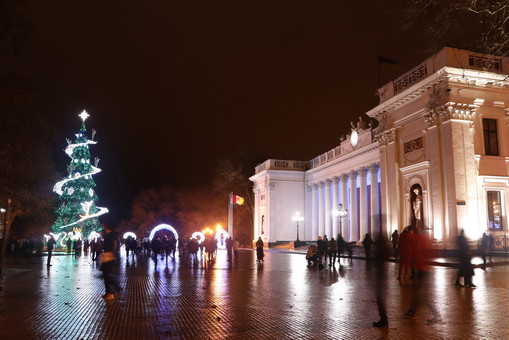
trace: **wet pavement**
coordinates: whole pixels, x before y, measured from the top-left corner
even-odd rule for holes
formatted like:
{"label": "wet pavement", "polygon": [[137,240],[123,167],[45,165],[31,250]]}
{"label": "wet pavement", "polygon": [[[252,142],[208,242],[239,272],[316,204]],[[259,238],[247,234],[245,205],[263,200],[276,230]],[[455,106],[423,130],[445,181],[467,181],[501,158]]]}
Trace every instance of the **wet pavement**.
{"label": "wet pavement", "polygon": [[505,339],[509,338],[509,324],[507,317],[509,288],[509,266],[499,258],[494,258],[495,264],[486,270],[475,269],[474,282],[478,288],[458,288],[454,286],[456,269],[441,265],[432,267],[429,283],[422,287],[423,300],[418,309],[416,318],[404,319],[412,297],[412,281],[397,281],[397,263],[387,262],[386,301],[390,327],[382,329],[373,328],[372,322],[379,320],[375,296],[375,287],[384,283],[373,281],[374,267],[361,258],[354,258],[352,262],[342,259],[343,267],[320,270],[308,268],[302,254],[267,250],[264,265],[256,265],[253,250],[242,250],[238,263],[228,263],[225,251],[219,251],[217,261],[211,265],[201,260],[196,266],[180,259],[158,260],[157,265],[151,258],[143,256],[129,263],[124,256],[114,271],[123,288],[112,302],[103,300],[104,286],[98,264],[86,256],[75,258],[69,255],[53,256],[53,266],[47,269],[45,256],[38,258],[5,257],[3,264],[0,298],[0,339]]}

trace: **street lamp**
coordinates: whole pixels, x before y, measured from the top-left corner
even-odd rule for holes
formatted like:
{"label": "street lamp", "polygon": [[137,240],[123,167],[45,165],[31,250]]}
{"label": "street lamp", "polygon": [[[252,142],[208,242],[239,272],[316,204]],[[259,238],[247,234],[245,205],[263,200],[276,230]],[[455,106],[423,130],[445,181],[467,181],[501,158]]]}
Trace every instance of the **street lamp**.
{"label": "street lamp", "polygon": [[296,242],[297,244],[300,242],[299,237],[299,222],[304,220],[304,217],[300,215],[300,212],[298,211],[296,211],[294,215],[292,217],[292,221],[296,222],[296,226],[297,236]]}
{"label": "street lamp", "polygon": [[342,234],[342,224],[343,218],[347,216],[348,212],[344,207],[342,203],[340,203],[337,210],[335,211],[335,215],[338,216],[339,216],[340,228],[340,234]]}

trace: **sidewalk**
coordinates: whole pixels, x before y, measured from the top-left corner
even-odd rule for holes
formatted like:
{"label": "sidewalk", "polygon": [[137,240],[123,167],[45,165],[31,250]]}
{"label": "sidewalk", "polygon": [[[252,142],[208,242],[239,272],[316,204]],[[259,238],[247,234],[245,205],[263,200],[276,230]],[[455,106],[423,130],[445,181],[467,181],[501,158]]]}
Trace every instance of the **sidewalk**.
{"label": "sidewalk", "polygon": [[[3,339],[353,339],[493,339],[506,338],[509,332],[504,303],[509,282],[507,266],[499,265],[484,271],[476,269],[474,279],[477,289],[457,288],[453,286],[457,269],[437,265],[431,273],[429,285],[422,287],[425,298],[415,319],[402,318],[412,299],[412,281],[396,281],[397,263],[387,262],[387,282],[373,281],[374,268],[365,260],[354,258],[352,262],[342,259],[343,266],[319,271],[308,267],[300,254],[276,251],[266,251],[265,264],[256,266],[253,250],[241,250],[239,263],[227,262],[223,251],[219,252],[217,261],[213,265],[201,260],[196,266],[180,259],[158,260],[157,265],[151,258],[143,257],[129,262],[123,257],[115,271],[123,290],[118,293],[114,301],[104,301],[101,297],[104,292],[103,282],[99,277],[98,264],[87,257],[57,256],[52,259],[53,266],[47,269],[45,265],[46,257],[28,259],[12,257],[4,258],[0,294],[0,328]],[[373,286],[386,285],[386,301],[389,318],[389,329],[374,329],[371,323],[378,318]]]}

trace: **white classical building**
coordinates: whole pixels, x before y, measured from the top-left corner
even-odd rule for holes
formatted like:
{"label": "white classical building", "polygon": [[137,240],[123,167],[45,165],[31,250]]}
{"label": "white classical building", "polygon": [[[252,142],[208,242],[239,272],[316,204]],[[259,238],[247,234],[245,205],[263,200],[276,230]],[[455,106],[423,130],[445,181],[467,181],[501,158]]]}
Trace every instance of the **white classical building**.
{"label": "white classical building", "polygon": [[[454,247],[458,229],[464,229],[467,237],[477,239],[485,232],[494,234],[497,247],[505,247],[505,233],[508,229],[509,171],[509,58],[490,56],[452,48],[445,48],[413,69],[378,90],[380,104],[365,114],[379,122],[372,127],[361,120],[352,125],[351,134],[342,140],[338,146],[309,161],[274,160],[270,159],[257,166],[251,180],[254,184],[255,212],[254,216],[255,238],[261,237],[267,243],[296,240],[298,234],[301,241],[315,240],[320,235],[335,236],[340,233],[346,241],[360,241],[365,233],[381,231],[389,234],[412,224],[434,239],[437,246],[446,249]],[[341,219],[336,213],[340,203],[348,214]],[[297,211],[305,218],[299,222],[291,220]]]}

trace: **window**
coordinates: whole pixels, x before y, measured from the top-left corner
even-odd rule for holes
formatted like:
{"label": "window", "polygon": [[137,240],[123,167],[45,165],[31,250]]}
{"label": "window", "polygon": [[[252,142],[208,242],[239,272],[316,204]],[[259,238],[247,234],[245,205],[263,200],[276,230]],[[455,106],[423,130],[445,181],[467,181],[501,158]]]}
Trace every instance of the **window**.
{"label": "window", "polygon": [[484,143],[485,149],[485,154],[487,155],[498,156],[499,154],[498,144],[497,119],[485,119],[484,117],[483,122]]}
{"label": "window", "polygon": [[495,231],[502,230],[503,226],[502,226],[501,195],[499,191],[487,191],[488,219],[488,230]]}

